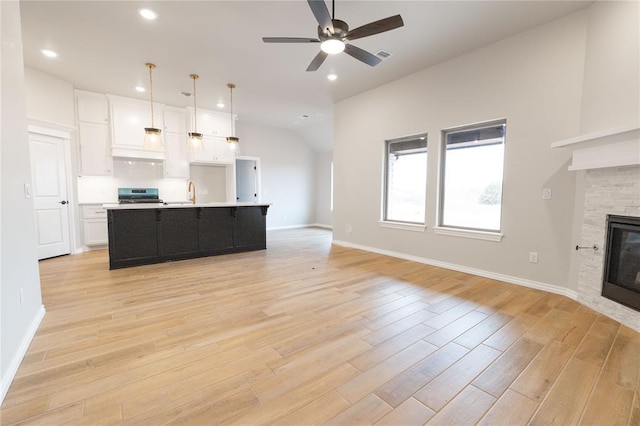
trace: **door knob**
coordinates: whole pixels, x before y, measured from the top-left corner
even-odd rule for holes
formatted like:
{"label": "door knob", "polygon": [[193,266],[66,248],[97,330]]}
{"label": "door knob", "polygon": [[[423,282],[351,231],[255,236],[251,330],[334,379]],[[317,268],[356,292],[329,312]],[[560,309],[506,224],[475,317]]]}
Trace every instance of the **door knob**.
{"label": "door knob", "polygon": [[60,201],[60,204],[65,205],[68,203],[66,200],[62,200],[64,201]]}

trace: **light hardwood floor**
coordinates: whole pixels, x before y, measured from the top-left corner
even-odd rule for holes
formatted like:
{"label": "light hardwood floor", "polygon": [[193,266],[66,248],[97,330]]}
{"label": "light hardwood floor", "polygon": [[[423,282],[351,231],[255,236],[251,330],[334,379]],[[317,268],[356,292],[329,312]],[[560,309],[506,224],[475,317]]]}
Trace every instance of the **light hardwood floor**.
{"label": "light hardwood floor", "polygon": [[565,297],[461,273],[331,245],[331,233],[317,228],[269,232],[268,250],[110,271],[105,250],[47,260],[40,263],[43,299],[47,312],[2,406],[2,424],[226,424],[382,424],[394,425],[433,424],[564,425],[579,424],[612,425],[640,424],[640,334]]}

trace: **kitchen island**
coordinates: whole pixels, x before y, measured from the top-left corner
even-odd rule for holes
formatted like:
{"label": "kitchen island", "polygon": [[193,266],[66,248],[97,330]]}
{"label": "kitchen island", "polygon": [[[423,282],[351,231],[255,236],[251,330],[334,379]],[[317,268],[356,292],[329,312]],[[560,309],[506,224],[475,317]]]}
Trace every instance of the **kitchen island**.
{"label": "kitchen island", "polygon": [[116,269],[142,265],[232,253],[266,249],[266,216],[269,204],[243,203],[213,203],[201,204],[179,203],[175,204],[107,204],[103,206],[107,211],[109,258],[109,269]]}

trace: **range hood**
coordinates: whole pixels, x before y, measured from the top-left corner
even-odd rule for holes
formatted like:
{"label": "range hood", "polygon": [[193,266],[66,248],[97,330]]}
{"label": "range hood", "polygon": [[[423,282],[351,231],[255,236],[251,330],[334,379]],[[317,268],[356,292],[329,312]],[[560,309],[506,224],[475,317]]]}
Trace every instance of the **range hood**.
{"label": "range hood", "polygon": [[112,148],[111,153],[112,157],[117,158],[135,159],[163,161],[165,160],[165,151],[154,151],[139,149],[135,149],[123,148],[119,147],[117,148]]}

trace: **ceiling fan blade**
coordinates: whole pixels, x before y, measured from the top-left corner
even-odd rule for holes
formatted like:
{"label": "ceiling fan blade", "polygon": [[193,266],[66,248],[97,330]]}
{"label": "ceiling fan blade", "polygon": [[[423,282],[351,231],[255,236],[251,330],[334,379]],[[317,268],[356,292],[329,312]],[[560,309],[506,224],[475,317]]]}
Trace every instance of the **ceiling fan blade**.
{"label": "ceiling fan blade", "polygon": [[404,23],[400,15],[393,16],[369,23],[349,31],[346,37],[349,40],[353,40],[377,34],[398,28],[404,26]]}
{"label": "ceiling fan blade", "polygon": [[382,60],[378,57],[362,49],[352,45],[346,44],[344,52],[353,57],[373,67],[380,63]]}
{"label": "ceiling fan blade", "polygon": [[329,34],[334,34],[332,19],[324,0],[307,0],[313,14],[323,31],[328,30]]}
{"label": "ceiling fan blade", "polygon": [[328,55],[327,53],[321,50],[314,58],[311,62],[306,70],[307,71],[315,71],[320,67],[327,57]]}
{"label": "ceiling fan blade", "polygon": [[310,38],[288,37],[263,37],[263,42],[268,43],[319,43],[321,40]]}

